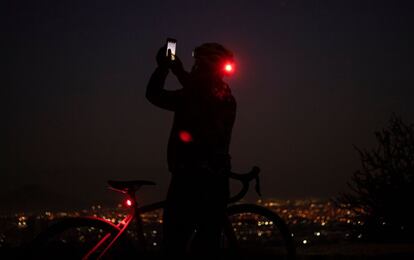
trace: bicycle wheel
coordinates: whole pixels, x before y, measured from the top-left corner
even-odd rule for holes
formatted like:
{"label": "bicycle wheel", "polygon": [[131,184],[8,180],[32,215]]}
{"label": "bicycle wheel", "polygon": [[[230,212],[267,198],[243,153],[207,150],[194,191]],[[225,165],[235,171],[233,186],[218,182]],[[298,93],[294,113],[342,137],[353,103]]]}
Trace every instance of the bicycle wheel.
{"label": "bicycle wheel", "polygon": [[294,242],[290,232],[285,222],[274,212],[266,208],[252,204],[239,204],[231,206],[227,209],[228,219],[224,229],[222,242],[224,248],[228,248],[232,252],[236,251],[237,255],[243,256],[249,259],[252,257],[277,257],[277,259],[295,259],[296,252]]}
{"label": "bicycle wheel", "polygon": [[[119,228],[111,223],[99,219],[88,217],[81,217],[77,218],[66,218],[58,221],[37,236],[31,244],[27,253],[36,258],[40,257],[48,259],[82,259],[105,237],[109,237],[102,243],[107,243],[119,233]],[[134,251],[132,246],[124,236],[122,235],[113,245],[108,251],[103,258],[128,258],[134,256]],[[105,249],[104,245],[96,250],[94,254],[90,255],[91,259],[98,257],[100,253]]]}

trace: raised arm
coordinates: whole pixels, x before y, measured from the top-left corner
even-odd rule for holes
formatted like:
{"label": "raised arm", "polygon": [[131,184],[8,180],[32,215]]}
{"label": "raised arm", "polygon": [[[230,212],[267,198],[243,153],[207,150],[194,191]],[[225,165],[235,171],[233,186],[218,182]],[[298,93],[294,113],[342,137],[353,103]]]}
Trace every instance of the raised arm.
{"label": "raised arm", "polygon": [[147,86],[146,93],[146,98],[153,104],[158,107],[172,111],[175,111],[180,94],[180,90],[171,91],[169,90],[165,90],[164,87],[166,78],[169,72],[169,61],[165,54],[165,46],[158,51],[157,58],[158,67],[155,70],[151,77]]}
{"label": "raised arm", "polygon": [[185,71],[182,63],[178,56],[176,56],[176,58],[171,64],[171,70],[175,75],[180,83],[183,87],[184,88],[189,85],[190,76],[189,72]]}

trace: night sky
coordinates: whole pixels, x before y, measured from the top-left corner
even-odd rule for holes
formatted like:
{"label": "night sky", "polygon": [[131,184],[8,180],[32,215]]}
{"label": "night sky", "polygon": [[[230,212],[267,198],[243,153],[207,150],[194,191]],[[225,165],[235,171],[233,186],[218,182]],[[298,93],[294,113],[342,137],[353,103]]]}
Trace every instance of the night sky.
{"label": "night sky", "polygon": [[[114,195],[106,189],[106,179],[148,179],[159,183],[156,188],[147,188],[139,195],[144,202],[164,198],[170,176],[166,162],[166,148],[173,114],[153,106],[145,99],[145,87],[156,65],[155,54],[169,36],[177,39],[177,51],[187,70],[192,66],[192,48],[206,42],[219,42],[233,51],[236,57],[236,73],[228,80],[238,104],[238,108],[231,146],[233,169],[242,172],[254,165],[261,166],[263,193],[268,198],[328,198],[346,190],[346,183],[359,165],[359,157],[353,146],[375,147],[374,131],[384,126],[393,112],[399,114],[406,122],[414,122],[413,33],[413,6],[407,1],[278,1],[153,1],[140,1],[18,1],[2,4],[3,63],[6,60],[2,86],[3,122],[1,172],[1,209],[28,204],[24,200],[50,198],[33,206],[45,207],[60,200],[90,203],[100,200],[107,201]],[[180,88],[176,79],[170,74],[166,85],[168,89]]]}

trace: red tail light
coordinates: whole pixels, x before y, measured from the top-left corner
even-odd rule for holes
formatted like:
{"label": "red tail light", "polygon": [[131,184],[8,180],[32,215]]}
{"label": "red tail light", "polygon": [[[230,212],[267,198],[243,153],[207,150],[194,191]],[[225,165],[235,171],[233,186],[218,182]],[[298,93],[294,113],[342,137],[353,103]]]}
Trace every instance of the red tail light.
{"label": "red tail light", "polygon": [[126,206],[131,207],[132,205],[133,204],[131,199],[127,199],[125,202]]}

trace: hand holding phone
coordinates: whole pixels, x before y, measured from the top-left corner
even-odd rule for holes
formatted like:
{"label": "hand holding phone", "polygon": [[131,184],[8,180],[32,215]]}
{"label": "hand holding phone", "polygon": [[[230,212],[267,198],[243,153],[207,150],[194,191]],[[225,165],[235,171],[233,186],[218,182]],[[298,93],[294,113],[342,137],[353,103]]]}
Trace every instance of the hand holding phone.
{"label": "hand holding phone", "polygon": [[[175,60],[176,52],[176,46],[177,40],[172,38],[167,38],[167,42],[166,55],[168,57],[170,57],[171,61],[173,61]],[[171,53],[171,56],[168,54]]]}

